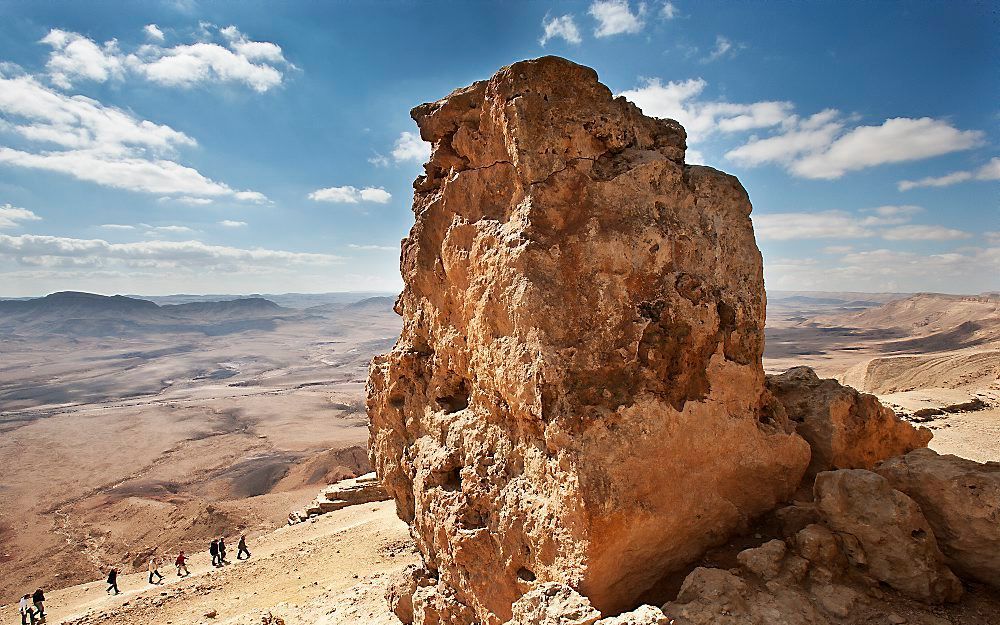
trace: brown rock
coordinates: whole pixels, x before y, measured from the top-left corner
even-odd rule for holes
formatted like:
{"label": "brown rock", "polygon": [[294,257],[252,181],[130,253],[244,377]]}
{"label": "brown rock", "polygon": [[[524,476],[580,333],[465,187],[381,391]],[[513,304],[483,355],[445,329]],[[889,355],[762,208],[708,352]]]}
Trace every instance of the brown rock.
{"label": "brown rock", "polygon": [[832,379],[820,379],[810,367],[793,367],[780,375],[767,375],[767,387],[783,406],[789,418],[796,423],[796,431],[808,441],[813,451],[806,476],[835,469],[871,469],[880,461],[927,445],[933,434],[926,428],[916,428],[898,418],[892,410],[884,406],[872,395],[861,393]]}
{"label": "brown rock", "polygon": [[418,586],[412,596],[413,625],[466,625],[475,622],[475,616],[471,608],[455,598],[455,591],[449,586],[439,583],[435,585]]}
{"label": "brown rock", "polygon": [[493,77],[413,110],[423,138],[434,144],[432,158],[415,184],[415,225],[402,246],[401,268],[405,286],[396,306],[403,318],[402,335],[392,352],[373,361],[368,386],[372,461],[428,564],[485,625],[495,625],[511,618],[511,605],[537,582],[558,581],[577,589],[599,609],[611,614],[633,607],[644,591],[791,494],[808,463],[809,451],[765,389],[761,363],[764,311],[761,258],[754,241],[747,194],[735,178],[706,167],[684,165],[685,133],[675,121],[648,118],[624,99],[615,99],[591,69],[548,56],[506,67]]}
{"label": "brown rock", "polygon": [[798,553],[813,564],[822,566],[831,571],[836,571],[844,567],[847,562],[839,547],[836,537],[827,527],[817,524],[810,524],[795,535],[795,546]]}
{"label": "brown rock", "polygon": [[932,530],[916,502],[890,486],[887,480],[879,475],[866,470],[840,470],[820,473],[815,480],[815,494],[818,510],[828,526],[840,535],[856,540],[862,554],[855,548],[844,547],[853,564],[864,566],[866,573],[915,599],[936,603],[958,600],[962,593],[961,583],[944,563]]}
{"label": "brown rock", "polygon": [[930,449],[918,449],[902,457],[890,459],[875,470],[887,479],[892,487],[905,493],[918,503],[931,527],[949,566],[960,575],[1000,588],[1000,463],[982,464],[952,455],[939,455]]}
{"label": "brown rock", "polygon": [[748,584],[741,578],[727,571],[698,567],[686,578],[676,600],[663,606],[663,611],[675,620],[676,625],[830,625],[830,623],[800,589],[768,581],[765,590]]}
{"label": "brown rock", "polygon": [[744,568],[760,577],[766,581],[777,577],[781,570],[782,562],[786,554],[787,546],[785,542],[780,540],[772,540],[758,547],[745,550],[737,554],[737,560]]}
{"label": "brown rock", "polygon": [[601,614],[591,606],[589,600],[567,585],[553,582],[540,584],[525,594],[512,606],[512,618],[506,625],[592,625],[601,618]]}
{"label": "brown rock", "polygon": [[414,620],[412,597],[418,587],[432,586],[435,582],[429,571],[422,567],[418,567],[414,565],[409,565],[394,576],[390,583],[386,592],[386,599],[392,612],[397,616],[404,625],[411,625]]}
{"label": "brown rock", "polygon": [[660,609],[649,605],[643,605],[636,609],[613,617],[604,618],[596,622],[596,625],[670,625],[672,622],[668,616]]}

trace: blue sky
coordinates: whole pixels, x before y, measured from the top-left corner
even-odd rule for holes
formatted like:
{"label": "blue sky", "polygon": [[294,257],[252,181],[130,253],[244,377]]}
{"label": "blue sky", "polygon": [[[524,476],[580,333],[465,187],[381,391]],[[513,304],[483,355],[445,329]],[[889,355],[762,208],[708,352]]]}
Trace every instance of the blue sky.
{"label": "blue sky", "polygon": [[509,2],[203,2],[189,0],[163,3],[0,2],[0,259],[0,296],[37,295],[63,289],[150,294],[398,290],[398,243],[412,225],[411,185],[429,148],[417,139],[408,111],[521,59],[555,53],[596,69],[603,82],[653,115],[675,117],[689,129],[689,162],[709,164],[739,176],[749,192],[770,289],[977,292],[1000,289],[1000,84],[996,62],[1000,37],[988,2],[863,3],[859,2]]}

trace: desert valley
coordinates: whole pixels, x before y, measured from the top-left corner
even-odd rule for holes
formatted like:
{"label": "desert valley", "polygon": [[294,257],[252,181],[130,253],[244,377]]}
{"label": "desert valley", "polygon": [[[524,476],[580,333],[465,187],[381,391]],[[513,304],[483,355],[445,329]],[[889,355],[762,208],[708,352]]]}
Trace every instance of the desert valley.
{"label": "desert valley", "polygon": [[[114,623],[154,622],[141,619],[204,619],[203,614],[220,608],[232,622],[258,623],[260,614],[282,614],[288,623],[309,623],[340,605],[340,616],[328,623],[393,622],[382,596],[389,575],[416,559],[404,526],[388,503],[354,507],[282,530],[289,512],[303,508],[325,484],[369,471],[364,385],[369,359],[391,347],[399,332],[399,317],[392,310],[393,297],[376,294],[332,294],[307,298],[272,296],[255,298],[193,297],[191,313],[149,304],[82,294],[56,294],[27,306],[15,301],[0,302],[3,363],[0,397],[3,455],[10,460],[0,491],[5,513],[2,549],[3,602],[14,602],[19,589],[39,585],[48,588],[55,622],[95,613]],[[898,414],[935,432],[930,448],[983,462],[1000,462],[1000,296],[879,293],[770,292],[764,369],[774,374],[802,364],[878,397]],[[208,541],[220,534],[250,533],[257,560],[249,570],[209,571],[226,582],[185,581],[191,588],[213,584],[213,591],[189,594],[173,588],[161,602],[158,588],[145,584],[145,561],[153,550],[187,549],[205,573]],[[123,601],[106,597],[98,580],[112,563],[122,567],[138,595],[128,610],[114,610]],[[283,585],[256,579],[264,571],[295,571]]]}

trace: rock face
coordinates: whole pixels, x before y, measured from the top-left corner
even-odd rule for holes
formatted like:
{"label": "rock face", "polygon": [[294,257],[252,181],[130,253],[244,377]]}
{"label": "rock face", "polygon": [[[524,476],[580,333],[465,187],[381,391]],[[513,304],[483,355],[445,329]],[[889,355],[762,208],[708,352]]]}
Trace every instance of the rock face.
{"label": "rock face", "polygon": [[937,541],[950,567],[964,577],[974,579],[1000,589],[1000,463],[983,464],[951,455],[939,455],[930,449],[918,449],[904,456],[886,461],[877,468],[877,472],[888,480],[892,487],[907,494],[917,502],[934,531]]}
{"label": "rock face", "polygon": [[790,419],[796,423],[796,431],[809,442],[813,451],[807,475],[838,469],[871,469],[880,461],[926,446],[932,436],[930,430],[922,427],[918,429],[898,418],[891,409],[884,406],[872,395],[861,393],[832,379],[820,379],[810,367],[793,367],[781,375],[767,375],[767,387],[783,405]]}
{"label": "rock face", "polygon": [[875,473],[863,470],[840,470],[821,473],[817,476],[814,487],[818,510],[828,525],[844,542],[848,558],[854,565],[863,566],[869,575],[888,584],[908,596],[921,601],[936,603],[958,600],[962,593],[962,584],[945,564],[933,531],[917,503],[904,494],[892,488],[886,479]]}
{"label": "rock face", "polygon": [[761,258],[754,241],[748,196],[736,178],[710,168],[684,165],[685,132],[675,121],[650,118],[598,82],[595,71],[552,56],[513,65],[442,100],[415,108],[412,114],[434,152],[414,186],[415,225],[402,244],[401,269],[405,286],[395,308],[403,317],[403,332],[392,352],[374,360],[368,381],[372,464],[411,530],[429,568],[440,577],[435,590],[472,609],[480,623],[496,625],[512,618],[511,604],[540,582],[563,582],[582,593],[605,615],[632,608],[641,593],[792,493],[804,473],[810,453],[765,387],[761,362],[765,303]]}

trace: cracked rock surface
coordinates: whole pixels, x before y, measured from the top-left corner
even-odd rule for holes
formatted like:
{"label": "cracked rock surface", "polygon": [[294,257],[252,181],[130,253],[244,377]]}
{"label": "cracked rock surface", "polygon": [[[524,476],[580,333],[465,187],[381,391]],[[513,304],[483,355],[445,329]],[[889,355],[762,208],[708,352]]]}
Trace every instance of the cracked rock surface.
{"label": "cracked rock surface", "polygon": [[414,185],[415,225],[402,244],[401,267],[405,287],[396,305],[404,326],[395,349],[373,361],[367,390],[373,466],[408,523],[435,584],[416,589],[414,623],[475,621],[495,625],[512,619],[511,605],[544,581],[564,583],[582,593],[600,613],[615,614],[634,606],[643,592],[793,493],[809,462],[810,450],[766,389],[761,365],[765,303],[761,257],[754,240],[747,194],[736,178],[707,167],[684,165],[685,131],[674,121],[651,118],[600,83],[594,70],[547,56],[505,67],[492,77],[412,110],[424,140],[433,143],[433,155]]}

